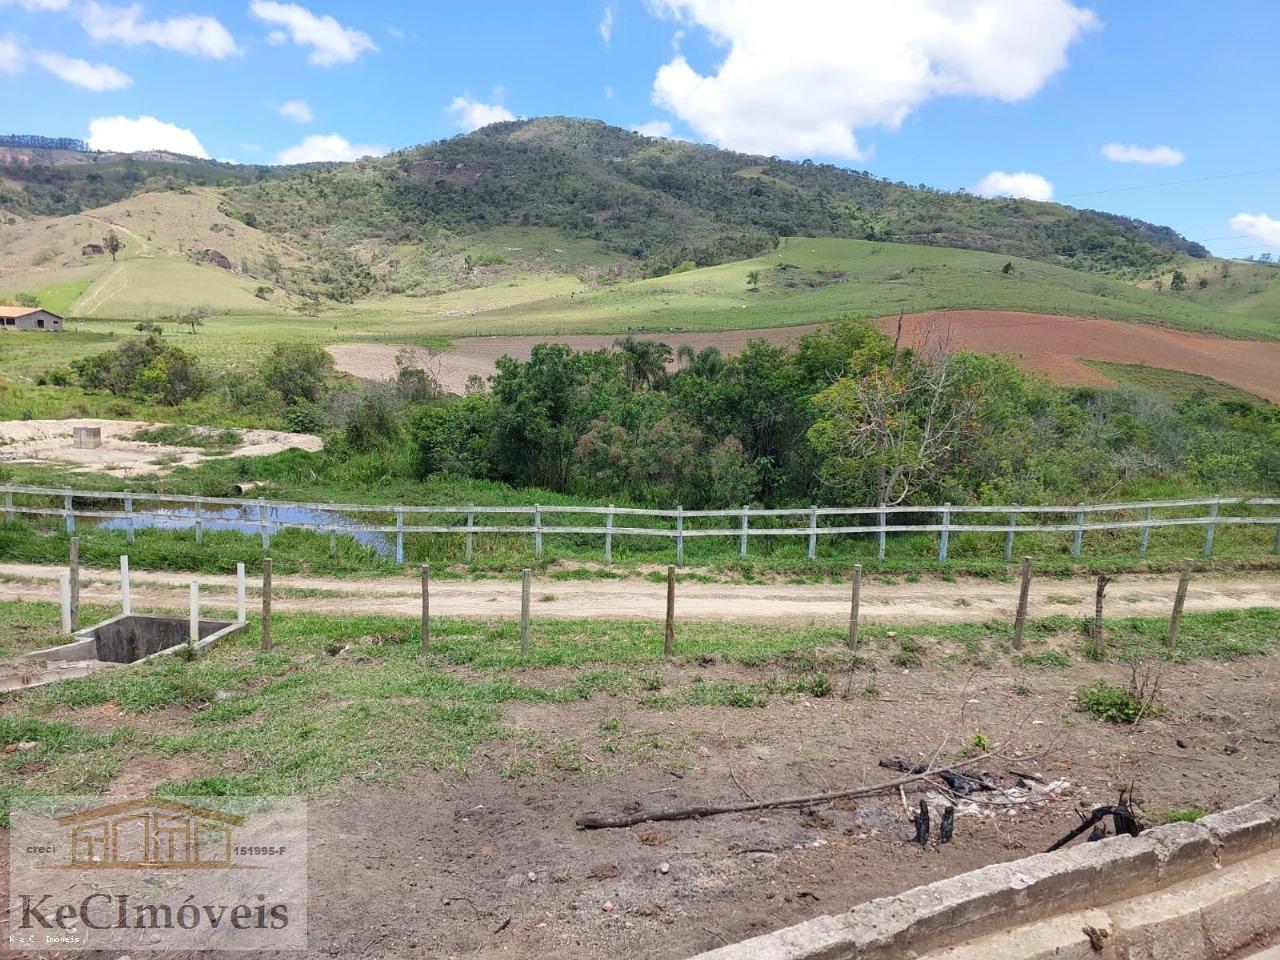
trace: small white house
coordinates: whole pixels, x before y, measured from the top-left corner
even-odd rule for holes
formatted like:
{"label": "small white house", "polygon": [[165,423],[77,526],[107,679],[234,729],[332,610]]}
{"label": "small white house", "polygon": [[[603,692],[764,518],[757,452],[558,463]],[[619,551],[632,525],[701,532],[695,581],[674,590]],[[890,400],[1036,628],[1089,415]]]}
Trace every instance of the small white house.
{"label": "small white house", "polygon": [[63,330],[63,318],[43,308],[8,306],[0,306],[0,330],[36,330],[59,331]]}

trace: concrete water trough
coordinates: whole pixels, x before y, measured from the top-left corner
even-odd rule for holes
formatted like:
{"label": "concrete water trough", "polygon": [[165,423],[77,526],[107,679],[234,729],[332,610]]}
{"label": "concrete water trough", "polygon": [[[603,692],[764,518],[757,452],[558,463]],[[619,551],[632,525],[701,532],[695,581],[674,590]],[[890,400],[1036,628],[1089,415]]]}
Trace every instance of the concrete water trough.
{"label": "concrete water trough", "polygon": [[[135,663],[168,653],[188,644],[191,625],[187,617],[156,615],[122,614],[99,624],[77,631],[69,643],[28,654],[23,658],[29,660],[62,661],[96,660],[114,664]],[[244,623],[227,620],[202,619],[197,622],[198,639],[192,646],[194,653],[201,653],[221,640],[241,632],[245,627]]]}
{"label": "concrete water trough", "polygon": [[0,666],[0,692],[37,686],[69,678],[83,676],[116,666],[141,662],[188,649],[194,654],[203,653],[222,640],[241,633],[246,627],[244,564],[237,564],[237,616],[236,620],[205,618],[200,615],[198,584],[191,583],[190,615],[133,614],[131,608],[128,557],[121,557],[121,614],[97,624],[73,631],[71,579],[67,573],[60,576],[63,628],[71,637],[66,643],[25,654]]}

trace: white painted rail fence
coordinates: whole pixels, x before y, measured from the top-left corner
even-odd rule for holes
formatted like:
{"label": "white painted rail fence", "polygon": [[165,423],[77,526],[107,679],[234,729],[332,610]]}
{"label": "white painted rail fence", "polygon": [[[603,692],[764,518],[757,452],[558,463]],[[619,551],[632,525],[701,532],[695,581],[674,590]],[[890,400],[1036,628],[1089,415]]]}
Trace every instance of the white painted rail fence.
{"label": "white painted rail fence", "polygon": [[[125,491],[90,491],[3,484],[4,518],[9,523],[20,517],[59,517],[69,535],[75,532],[77,520],[120,522],[131,542],[137,523],[190,529],[198,543],[214,518],[208,509],[234,509],[241,515],[232,522],[243,531],[256,529],[266,552],[273,534],[286,529],[329,535],[331,553],[339,535],[376,534],[394,538],[396,561],[404,564],[404,538],[413,535],[453,535],[465,537],[468,561],[476,535],[531,536],[537,557],[542,557],[544,535],[600,535],[606,562],[611,562],[615,537],[656,537],[673,539],[677,562],[683,562],[686,538],[716,537],[738,539],[740,556],[747,557],[750,537],[805,537],[809,559],[815,559],[820,537],[876,535],[882,560],[888,534],[938,534],[938,561],[946,562],[951,536],[966,533],[1004,534],[1004,559],[1013,559],[1016,534],[1041,533],[1071,534],[1073,556],[1082,556],[1085,533],[1129,530],[1137,534],[1137,554],[1146,555],[1151,530],[1179,527],[1204,527],[1203,555],[1211,556],[1216,529],[1228,526],[1275,526],[1274,552],[1280,554],[1280,497],[1217,497],[1080,505],[914,505],[694,510],[564,505],[482,506],[311,503],[296,501],[210,497]],[[310,522],[280,518],[280,511],[331,514],[334,522]],[[546,524],[547,517],[600,518],[597,523]],[[458,517],[455,523],[413,523],[415,517]],[[629,518],[650,518],[663,526],[618,525]],[[477,518],[527,518],[525,523],[477,523]],[[751,526],[752,518],[793,522],[782,526]],[[690,527],[689,520],[724,519],[724,525]],[[936,522],[893,523],[894,518],[934,517]],[[1195,512],[1192,516],[1155,516],[1157,510]],[[376,515],[370,523],[353,522],[351,515]],[[1222,512],[1261,510],[1263,515]],[[1045,517],[1062,517],[1059,522],[1046,522]]]}

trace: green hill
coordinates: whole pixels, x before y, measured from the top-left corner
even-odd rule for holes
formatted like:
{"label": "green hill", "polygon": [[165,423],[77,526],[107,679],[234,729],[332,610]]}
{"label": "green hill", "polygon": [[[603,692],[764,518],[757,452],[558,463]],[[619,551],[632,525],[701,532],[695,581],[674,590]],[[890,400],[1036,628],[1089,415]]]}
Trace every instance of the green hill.
{"label": "green hill", "polygon": [[[759,255],[785,235],[881,240],[985,250],[1135,278],[1147,276],[1176,257],[1204,257],[1208,252],[1169,229],[1113,215],[1021,200],[992,200],[895,183],[829,165],[787,162],[678,141],[649,138],[595,121],[544,118],[493,125],[464,136],[341,167],[318,169],[225,190],[229,212],[276,234],[309,239],[335,256],[352,256],[351,272],[365,293],[379,290],[379,280],[366,269],[379,259],[371,245],[381,244],[382,259],[402,259],[405,248],[430,249],[447,238],[502,226],[549,227],[569,238],[594,240],[645,275],[663,275],[682,264],[706,266]],[[396,292],[420,289],[411,271],[392,271]]]}

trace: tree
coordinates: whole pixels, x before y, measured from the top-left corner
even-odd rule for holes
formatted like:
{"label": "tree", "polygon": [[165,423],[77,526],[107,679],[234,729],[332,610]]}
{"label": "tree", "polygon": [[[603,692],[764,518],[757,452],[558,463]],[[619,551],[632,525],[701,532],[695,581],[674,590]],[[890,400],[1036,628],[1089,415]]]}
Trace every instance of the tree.
{"label": "tree", "polygon": [[1208,278],[1204,276],[1200,276],[1197,281],[1197,285],[1198,289],[1204,289],[1209,286],[1209,282]]}
{"label": "tree", "polygon": [[1014,271],[1014,267],[1011,261],[1009,261],[1003,266],[1002,270],[1002,274],[1006,276],[1012,275]]}
{"label": "tree", "polygon": [[125,243],[113,229],[108,231],[103,240],[103,246],[111,255],[113,262],[116,261],[118,252],[125,248]]}
{"label": "tree", "polygon": [[939,478],[952,456],[978,428],[977,412],[983,398],[979,379],[967,377],[955,356],[939,345],[926,345],[922,351],[904,354],[894,366],[880,366],[866,376],[845,376],[813,398],[821,416],[808,431],[810,441],[823,459],[819,475],[825,484],[842,488],[868,488],[876,503],[899,504],[907,500],[919,484]]}
{"label": "tree", "polygon": [[758,291],[761,275],[759,270],[750,270],[747,275],[748,288],[754,291]]}
{"label": "tree", "polygon": [[1174,270],[1170,283],[1170,289],[1174,292],[1181,292],[1186,289],[1188,282],[1186,275],[1180,270]]}
{"label": "tree", "polygon": [[18,306],[34,308],[40,307],[39,299],[30,293],[20,292],[13,298]]}
{"label": "tree", "polygon": [[1153,284],[1153,288],[1157,293],[1162,292],[1164,288],[1164,283],[1162,278],[1156,278]]}
{"label": "tree", "polygon": [[291,404],[300,401],[315,402],[321,398],[325,391],[327,377],[334,371],[334,360],[322,346],[310,343],[291,342],[287,343],[277,343],[260,363],[259,368],[260,375],[268,387],[279,392],[286,402]]}
{"label": "tree", "polygon": [[188,311],[177,319],[177,322],[188,327],[191,334],[194,335],[198,332],[198,328],[203,326],[205,319],[212,312],[208,306],[198,306]]}
{"label": "tree", "polygon": [[640,389],[654,389],[662,383],[666,375],[666,365],[672,360],[672,351],[669,345],[657,341],[636,339],[632,334],[614,341],[622,356],[628,387],[634,392]]}

